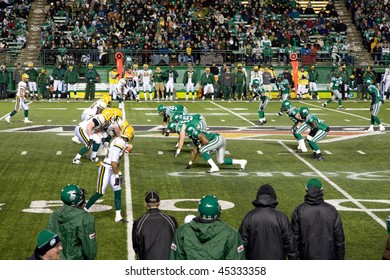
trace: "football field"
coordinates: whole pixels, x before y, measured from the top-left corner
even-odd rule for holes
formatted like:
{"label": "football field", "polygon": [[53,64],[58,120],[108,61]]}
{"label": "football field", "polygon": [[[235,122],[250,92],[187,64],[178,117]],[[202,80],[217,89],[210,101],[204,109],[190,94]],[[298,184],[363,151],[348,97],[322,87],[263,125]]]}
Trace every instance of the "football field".
{"label": "football field", "polygon": [[[181,104],[187,107],[189,113],[199,113],[205,116],[209,130],[223,134],[227,140],[226,158],[245,159],[249,162],[243,172],[236,166],[220,166],[220,172],[208,174],[209,165],[201,157],[197,158],[191,169],[185,169],[191,155],[192,148],[187,139],[179,157],[174,157],[177,134],[161,135],[162,119],[157,112],[158,102],[126,102],[123,113],[135,130],[132,154],[123,156],[121,164],[126,179],[122,191],[122,215],[129,220],[129,224],[114,223],[114,195],[111,188],[89,211],[96,217],[96,232],[99,249],[97,260],[119,260],[134,259],[131,241],[132,222],[146,211],[143,204],[145,191],[157,190],[162,200],[160,208],[166,213],[174,216],[181,226],[186,215],[197,213],[197,201],[204,195],[214,194],[222,203],[221,219],[237,229],[246,213],[253,208],[251,202],[255,199],[258,188],[264,184],[271,184],[276,190],[279,210],[283,212],[290,218],[293,211],[304,199],[306,181],[312,177],[320,178],[324,186],[325,200],[337,207],[343,222],[346,240],[346,260],[381,260],[387,236],[384,220],[390,213],[390,170],[389,166],[390,150],[390,109],[385,102],[378,116],[386,127],[386,132],[366,132],[370,122],[369,102],[345,101],[345,111],[337,111],[337,103],[331,102],[325,110],[321,106],[321,101],[291,101],[295,107],[306,106],[330,127],[330,134],[318,143],[324,157],[324,161],[315,161],[311,151],[304,153],[296,153],[297,144],[290,130],[293,123],[286,115],[277,117],[281,103],[274,98],[265,109],[266,125],[258,126],[258,102],[184,101],[160,102],[165,105]],[[81,165],[73,165],[72,160],[82,146],[71,141],[74,128],[80,120],[82,110],[92,104],[84,102],[31,102],[29,116],[33,124],[23,124],[23,109],[11,119],[12,124],[5,123],[4,117],[15,107],[11,99],[0,104],[0,260],[21,260],[31,255],[35,247],[37,233],[47,226],[49,213],[62,204],[59,191],[68,183],[76,184],[87,190],[89,198],[95,191],[98,172],[96,164],[83,157]]]}

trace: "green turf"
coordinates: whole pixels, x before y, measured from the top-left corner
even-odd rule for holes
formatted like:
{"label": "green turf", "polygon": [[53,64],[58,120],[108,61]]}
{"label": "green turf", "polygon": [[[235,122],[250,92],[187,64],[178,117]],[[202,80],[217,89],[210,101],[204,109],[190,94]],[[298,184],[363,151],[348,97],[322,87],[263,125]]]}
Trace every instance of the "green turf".
{"label": "green turf", "polygon": [[[331,133],[319,145],[325,156],[325,161],[315,163],[310,152],[296,156],[287,149],[296,149],[296,143],[288,130],[292,123],[287,116],[277,117],[280,105],[277,101],[271,101],[266,109],[267,124],[259,129],[274,128],[283,128],[284,134],[249,134],[256,130],[258,102],[182,102],[191,113],[203,113],[208,124],[227,137],[227,157],[249,160],[245,172],[239,172],[237,166],[221,166],[219,174],[205,174],[210,166],[201,158],[197,158],[190,170],[185,169],[193,147],[185,145],[179,157],[175,158],[173,154],[177,136],[163,137],[156,127],[146,132],[140,127],[135,133],[133,154],[129,155],[130,167],[131,204],[125,204],[129,194],[123,189],[123,208],[129,207],[135,219],[144,213],[143,196],[147,190],[157,190],[163,200],[180,199],[175,208],[196,210],[197,202],[203,195],[214,194],[221,200],[232,203],[234,207],[223,211],[221,218],[237,229],[244,215],[253,208],[251,204],[260,185],[267,183],[273,185],[277,193],[279,204],[277,208],[290,216],[295,207],[302,203],[305,193],[304,184],[310,177],[323,175],[325,199],[330,201],[343,200],[339,204],[345,210],[339,210],[344,226],[346,238],[346,259],[380,259],[383,251],[386,235],[383,222],[390,212],[388,159],[390,155],[388,147],[390,133],[363,133],[358,137],[341,139],[334,128],[344,126],[361,130],[369,126],[369,102],[345,102],[346,111],[338,112],[336,103],[330,103],[325,111],[320,106],[322,102],[312,101],[301,103],[292,100],[294,105],[308,107],[331,127]],[[23,123],[23,110],[14,116],[10,125],[0,120],[0,140],[1,146],[0,167],[0,260],[22,260],[31,254],[35,246],[36,234],[47,225],[48,213],[31,213],[22,211],[30,208],[32,201],[58,201],[61,188],[71,182],[87,189],[89,195],[94,194],[97,176],[97,165],[83,158],[84,165],[76,166],[71,164],[72,159],[81,147],[71,141],[73,127],[79,122],[82,109],[92,103],[70,102],[34,102],[30,104],[30,119],[34,122],[31,126]],[[96,228],[99,247],[98,259],[127,259],[129,253],[127,247],[128,227],[114,222],[115,212],[111,210],[91,213],[96,217]],[[157,102],[127,102],[126,107],[126,117],[132,125],[154,127],[162,124],[162,119],[157,114]],[[181,225],[185,216],[197,212],[164,210],[175,217]],[[13,109],[14,103],[9,101],[0,103],[0,119]],[[32,126],[54,126],[55,130],[43,132],[29,132],[22,130]],[[100,205],[113,206],[113,191],[109,188]],[[386,102],[379,115],[386,126],[390,121],[390,115]],[[251,128],[250,132],[237,135],[234,128]],[[50,203],[45,209],[56,209]],[[228,132],[221,127],[233,127]],[[370,214],[380,218],[378,222]],[[361,211],[361,204],[367,211]],[[64,125],[66,132],[60,131]]]}

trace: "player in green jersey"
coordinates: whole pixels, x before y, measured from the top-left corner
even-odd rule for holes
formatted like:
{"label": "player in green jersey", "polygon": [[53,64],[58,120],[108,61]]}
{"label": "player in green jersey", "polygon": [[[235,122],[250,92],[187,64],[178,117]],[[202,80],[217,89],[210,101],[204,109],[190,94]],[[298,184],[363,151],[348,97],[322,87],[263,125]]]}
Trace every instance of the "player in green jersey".
{"label": "player in green jersey", "polygon": [[306,141],[312,149],[314,153],[314,159],[319,160],[323,160],[324,158],[317,144],[317,142],[318,142],[326,136],[330,130],[328,125],[325,124],[325,123],[318,119],[318,117],[311,113],[307,107],[301,107],[299,111],[301,117],[306,123],[309,126],[310,130],[309,134],[306,138]]}
{"label": "player in green jersey", "polygon": [[367,131],[372,132],[374,131],[374,125],[375,123],[380,126],[379,127],[379,131],[384,132],[385,128],[378,117],[377,116],[384,101],[381,97],[380,93],[377,87],[376,87],[371,79],[367,79],[365,80],[365,84],[367,87],[367,91],[371,97],[371,103],[370,107],[371,117],[370,126],[367,130]]}
{"label": "player in green jersey", "polygon": [[163,125],[162,134],[166,136],[169,136],[169,132],[167,129],[167,124],[170,120],[171,122],[171,117],[175,114],[187,114],[188,112],[187,108],[185,106],[181,105],[163,106],[165,105],[160,104],[157,108],[158,114],[163,117]]}
{"label": "player in green jersey", "polygon": [[342,104],[342,96],[340,92],[341,87],[344,86],[339,72],[336,72],[334,76],[331,78],[331,82],[330,89],[331,90],[333,94],[331,98],[329,100],[322,104],[323,109],[324,108],[331,102],[336,100],[336,97],[338,100],[339,110],[344,110],[344,108]]}
{"label": "player in green jersey", "polygon": [[309,128],[309,127],[307,123],[301,118],[299,111],[299,109],[293,106],[292,105],[290,101],[286,100],[284,100],[281,107],[280,111],[277,116],[282,116],[282,112],[286,112],[286,113],[294,123],[295,124],[291,127],[291,131],[298,143],[297,152],[299,153],[303,152],[307,152],[307,150],[304,139],[301,134]]}
{"label": "player in green jersey", "polygon": [[279,74],[275,83],[279,91],[279,99],[282,101],[287,100],[290,94],[291,89],[291,85],[290,85],[288,80],[286,79],[284,79],[283,74]]}
{"label": "player in green jersey", "polygon": [[259,124],[260,125],[262,125],[266,123],[266,120],[264,111],[269,101],[268,97],[263,87],[263,86],[260,85],[260,81],[258,79],[254,79],[256,80],[253,80],[252,88],[253,92],[253,97],[248,101],[251,102],[257,97],[261,98],[260,99],[260,102],[258,110]]}
{"label": "player in green jersey", "polygon": [[194,161],[198,153],[210,164],[211,168],[206,172],[209,173],[219,172],[219,167],[215,163],[211,157],[211,154],[215,151],[217,155],[217,162],[220,164],[229,165],[236,164],[240,165],[240,171],[244,170],[248,161],[244,159],[239,159],[225,158],[226,140],[224,136],[220,134],[216,133],[209,132],[202,130],[198,130],[195,126],[191,125],[187,125],[186,130],[187,135],[194,141],[195,146],[190,160],[186,168],[187,169],[191,168]]}

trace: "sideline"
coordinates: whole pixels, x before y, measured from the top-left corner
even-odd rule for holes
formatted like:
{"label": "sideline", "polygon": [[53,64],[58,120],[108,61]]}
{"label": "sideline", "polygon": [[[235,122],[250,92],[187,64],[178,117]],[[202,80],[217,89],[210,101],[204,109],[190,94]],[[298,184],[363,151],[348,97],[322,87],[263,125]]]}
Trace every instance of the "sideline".
{"label": "sideline", "polygon": [[218,107],[223,109],[232,114],[240,118],[249,123],[253,126],[256,126],[256,124],[249,120],[234,112],[218,104],[213,101],[209,101],[213,104]]}
{"label": "sideline", "polygon": [[331,180],[323,173],[306,160],[296,153],[290,148],[282,141],[277,142],[281,145],[293,155],[302,162],[313,171],[321,178],[328,183],[344,196],[351,202],[372,218],[379,224],[384,228],[386,228],[386,223],[383,221],[377,216],[372,212],[367,209],[367,208],[354,198],[348,193],[335,183]]}
{"label": "sideline", "polygon": [[[124,153],[124,168],[125,186],[126,194],[125,198],[126,204],[126,218],[129,222],[127,225],[127,253],[128,251],[127,259],[130,260],[135,260],[135,252],[133,251],[132,240],[133,218],[132,204],[131,185],[130,168],[130,164],[129,155],[126,153]],[[126,116],[125,109],[122,109],[123,119],[126,119]]]}

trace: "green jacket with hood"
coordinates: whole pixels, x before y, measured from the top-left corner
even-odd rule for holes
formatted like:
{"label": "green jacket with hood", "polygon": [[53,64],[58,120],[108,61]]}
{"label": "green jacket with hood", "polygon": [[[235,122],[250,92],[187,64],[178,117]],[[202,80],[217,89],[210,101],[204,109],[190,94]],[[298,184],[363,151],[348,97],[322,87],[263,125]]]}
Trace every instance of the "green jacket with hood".
{"label": "green jacket with hood", "polygon": [[55,210],[49,217],[48,229],[54,231],[59,235],[63,248],[62,255],[63,259],[70,260],[95,260],[97,253],[97,243],[95,233],[95,218],[83,209],[78,207],[74,207],[64,204],[63,206]]}
{"label": "green jacket with hood", "polygon": [[243,243],[240,234],[235,229],[218,219],[214,220],[205,220],[199,217],[197,217],[189,223],[181,226],[176,230],[171,246],[170,260],[241,260],[245,259],[245,253]]}

